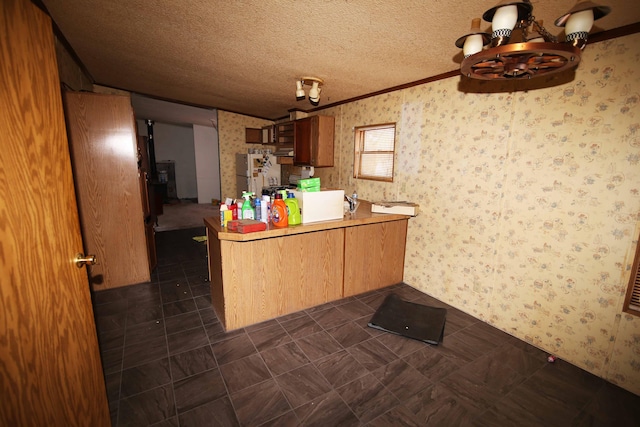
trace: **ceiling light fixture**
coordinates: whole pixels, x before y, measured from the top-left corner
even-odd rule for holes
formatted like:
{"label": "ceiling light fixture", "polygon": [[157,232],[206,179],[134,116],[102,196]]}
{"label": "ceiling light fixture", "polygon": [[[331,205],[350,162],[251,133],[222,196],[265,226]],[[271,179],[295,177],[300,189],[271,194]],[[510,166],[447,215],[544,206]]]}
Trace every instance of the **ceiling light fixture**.
{"label": "ceiling light fixture", "polygon": [[305,85],[311,85],[309,92],[309,100],[312,105],[317,106],[319,105],[321,88],[324,82],[322,79],[314,77],[302,77],[296,81],[296,99],[301,100],[305,99],[305,95],[304,88]]}
{"label": "ceiling light fixture", "polygon": [[579,62],[594,20],[604,17],[611,11],[610,7],[598,5],[589,1],[580,2],[554,22],[557,27],[565,27],[566,41],[561,42],[544,28],[541,20],[537,21],[533,15],[533,6],[529,0],[518,1],[510,0],[503,0],[483,14],[483,19],[492,24],[493,34],[480,31],[480,18],[473,19],[470,31],[455,42],[456,46],[463,49],[464,58],[461,64],[461,73],[467,77],[485,80],[527,79],[559,72],[575,67]]}
{"label": "ceiling light fixture", "polygon": [[303,82],[301,81],[296,81],[296,99],[299,101],[305,99],[306,96],[303,87]]}

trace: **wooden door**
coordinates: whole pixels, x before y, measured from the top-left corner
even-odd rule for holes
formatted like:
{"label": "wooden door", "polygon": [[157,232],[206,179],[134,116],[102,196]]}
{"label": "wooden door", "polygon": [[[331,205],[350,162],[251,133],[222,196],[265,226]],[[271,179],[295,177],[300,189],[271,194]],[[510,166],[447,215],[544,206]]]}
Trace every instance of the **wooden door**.
{"label": "wooden door", "polygon": [[0,314],[0,426],[109,426],[110,420],[86,270],[76,267],[74,260],[76,253],[83,252],[61,100],[51,20],[28,0],[1,0],[0,6]]}
{"label": "wooden door", "polygon": [[98,263],[90,268],[91,281],[95,291],[150,281],[150,270],[139,176],[136,129],[134,116],[129,96],[78,92],[65,92],[64,98],[75,182],[83,237],[85,249],[98,257]]}

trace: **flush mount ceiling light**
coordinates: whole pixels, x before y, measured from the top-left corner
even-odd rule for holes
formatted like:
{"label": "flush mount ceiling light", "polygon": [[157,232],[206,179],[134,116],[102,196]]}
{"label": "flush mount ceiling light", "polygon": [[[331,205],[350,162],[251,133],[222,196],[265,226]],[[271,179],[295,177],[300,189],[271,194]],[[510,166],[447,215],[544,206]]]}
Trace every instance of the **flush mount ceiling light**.
{"label": "flush mount ceiling light", "polygon": [[321,88],[324,82],[322,79],[313,77],[302,77],[296,81],[296,100],[302,100],[305,98],[304,85],[311,85],[309,92],[309,100],[312,105],[317,106],[319,105],[320,96]]}
{"label": "flush mount ceiling light", "polygon": [[529,0],[518,1],[504,0],[483,14],[483,19],[492,24],[492,34],[480,31],[480,18],[473,19],[470,31],[455,42],[456,46],[463,49],[464,58],[461,64],[461,73],[467,77],[485,80],[527,79],[559,72],[572,68],[578,65],[590,31],[594,21],[607,15],[611,9],[588,1],[578,3],[569,11],[554,21],[556,26],[565,28],[566,40],[561,42],[544,28],[541,21],[536,20],[532,13],[534,8]]}

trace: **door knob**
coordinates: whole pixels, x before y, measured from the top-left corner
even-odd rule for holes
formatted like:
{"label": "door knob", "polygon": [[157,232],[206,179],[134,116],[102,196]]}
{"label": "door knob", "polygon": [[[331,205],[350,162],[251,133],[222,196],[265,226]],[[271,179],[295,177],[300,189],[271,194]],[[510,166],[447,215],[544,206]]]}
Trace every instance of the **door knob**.
{"label": "door knob", "polygon": [[80,253],[79,252],[76,256],[75,261],[77,268],[81,268],[87,264],[91,265],[95,265],[97,261],[96,256],[94,255],[89,255],[85,256],[84,254]]}

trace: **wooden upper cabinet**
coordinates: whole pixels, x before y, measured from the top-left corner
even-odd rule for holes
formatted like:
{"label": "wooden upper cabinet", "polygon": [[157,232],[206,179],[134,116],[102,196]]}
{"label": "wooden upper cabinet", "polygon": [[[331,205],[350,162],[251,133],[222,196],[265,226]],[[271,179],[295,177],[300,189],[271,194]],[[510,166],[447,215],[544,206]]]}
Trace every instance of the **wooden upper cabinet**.
{"label": "wooden upper cabinet", "polygon": [[248,143],[261,144],[262,142],[262,129],[254,128],[245,128],[245,142]]}
{"label": "wooden upper cabinet", "polygon": [[275,125],[275,141],[276,145],[292,146],[294,142],[294,121],[289,121],[281,123]]}
{"label": "wooden upper cabinet", "polygon": [[334,117],[328,116],[314,116],[300,119],[294,121],[294,156],[293,163],[298,166],[331,167],[334,165],[334,144],[335,122]]}

